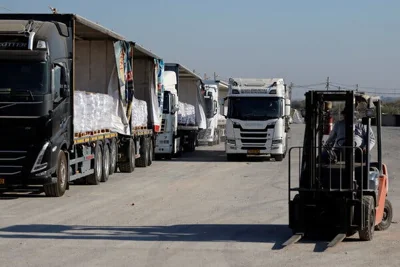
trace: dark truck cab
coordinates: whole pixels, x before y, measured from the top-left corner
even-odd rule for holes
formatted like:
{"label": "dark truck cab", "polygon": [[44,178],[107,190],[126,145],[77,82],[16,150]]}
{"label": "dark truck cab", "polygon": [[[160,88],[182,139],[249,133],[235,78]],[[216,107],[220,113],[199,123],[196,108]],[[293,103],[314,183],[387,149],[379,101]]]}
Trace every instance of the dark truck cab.
{"label": "dark truck cab", "polygon": [[24,187],[32,185],[42,185],[49,187],[59,186],[64,187],[68,179],[68,165],[65,159],[60,161],[60,151],[69,149],[73,141],[72,122],[72,110],[70,98],[72,58],[72,43],[71,20],[66,19],[66,23],[47,19],[29,20],[30,15],[10,14],[1,14],[0,19],[0,70],[2,74],[0,82],[0,187],[10,188],[15,187]]}

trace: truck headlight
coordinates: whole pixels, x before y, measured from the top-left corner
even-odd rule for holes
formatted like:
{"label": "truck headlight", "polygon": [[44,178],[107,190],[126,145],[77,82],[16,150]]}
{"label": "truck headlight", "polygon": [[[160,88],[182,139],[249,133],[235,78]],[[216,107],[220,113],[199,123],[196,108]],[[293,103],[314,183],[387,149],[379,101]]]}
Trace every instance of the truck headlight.
{"label": "truck headlight", "polygon": [[46,168],[47,168],[48,164],[47,162],[43,163],[42,162],[44,155],[47,149],[50,144],[50,142],[46,142],[43,146],[38,155],[31,171],[31,172],[35,172],[40,171]]}
{"label": "truck headlight", "polygon": [[282,139],[275,139],[273,140],[272,141],[272,145],[282,144]]}
{"label": "truck headlight", "polygon": [[227,143],[232,145],[236,145],[236,143],[235,139],[227,139]]}

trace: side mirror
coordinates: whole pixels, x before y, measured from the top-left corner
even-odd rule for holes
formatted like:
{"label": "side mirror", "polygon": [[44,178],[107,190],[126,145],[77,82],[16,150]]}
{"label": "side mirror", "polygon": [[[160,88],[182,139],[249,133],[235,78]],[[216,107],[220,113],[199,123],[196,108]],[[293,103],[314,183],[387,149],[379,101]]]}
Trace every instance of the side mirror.
{"label": "side mirror", "polygon": [[63,85],[67,85],[67,79],[66,70],[64,66],[61,66],[60,84]]}
{"label": "side mirror", "polygon": [[215,100],[213,101],[214,105],[214,111],[213,115],[215,116],[218,112],[218,102]]}

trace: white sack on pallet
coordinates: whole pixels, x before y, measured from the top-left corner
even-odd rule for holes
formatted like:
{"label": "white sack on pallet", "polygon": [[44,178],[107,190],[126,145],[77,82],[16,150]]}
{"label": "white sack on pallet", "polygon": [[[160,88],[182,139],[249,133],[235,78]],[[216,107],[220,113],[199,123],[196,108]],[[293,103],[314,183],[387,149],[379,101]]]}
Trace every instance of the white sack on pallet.
{"label": "white sack on pallet", "polygon": [[111,96],[105,94],[93,93],[88,93],[84,91],[74,91],[74,132],[76,133],[106,129],[119,132],[123,132],[124,126],[120,118],[112,113],[115,108],[116,102]]}
{"label": "white sack on pallet", "polygon": [[178,124],[185,125],[194,125],[196,124],[195,107],[192,105],[186,103],[180,102],[179,103],[178,120]]}
{"label": "white sack on pallet", "polygon": [[147,104],[145,101],[136,99],[137,98],[133,97],[132,108],[132,126],[134,127],[138,127],[143,126],[147,127],[148,119],[148,115]]}

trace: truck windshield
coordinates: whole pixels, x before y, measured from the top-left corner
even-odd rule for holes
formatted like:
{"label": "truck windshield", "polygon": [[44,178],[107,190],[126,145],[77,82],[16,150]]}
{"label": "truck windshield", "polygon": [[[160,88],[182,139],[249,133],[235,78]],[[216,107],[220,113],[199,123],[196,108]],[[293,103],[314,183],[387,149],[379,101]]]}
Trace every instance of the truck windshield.
{"label": "truck windshield", "polygon": [[48,79],[49,77],[46,62],[22,62],[0,62],[0,71],[1,75],[0,84],[0,91],[4,92],[8,92],[12,95],[15,93],[24,92],[28,92],[34,94],[44,94],[49,92]]}
{"label": "truck windshield", "polygon": [[214,114],[213,103],[211,96],[210,98],[204,98],[205,104],[205,109],[206,117],[208,118],[212,118]]}
{"label": "truck windshield", "polygon": [[281,106],[280,104],[281,98],[277,97],[229,97],[228,112],[228,118],[246,120],[265,120],[272,119],[280,117],[281,113]]}

